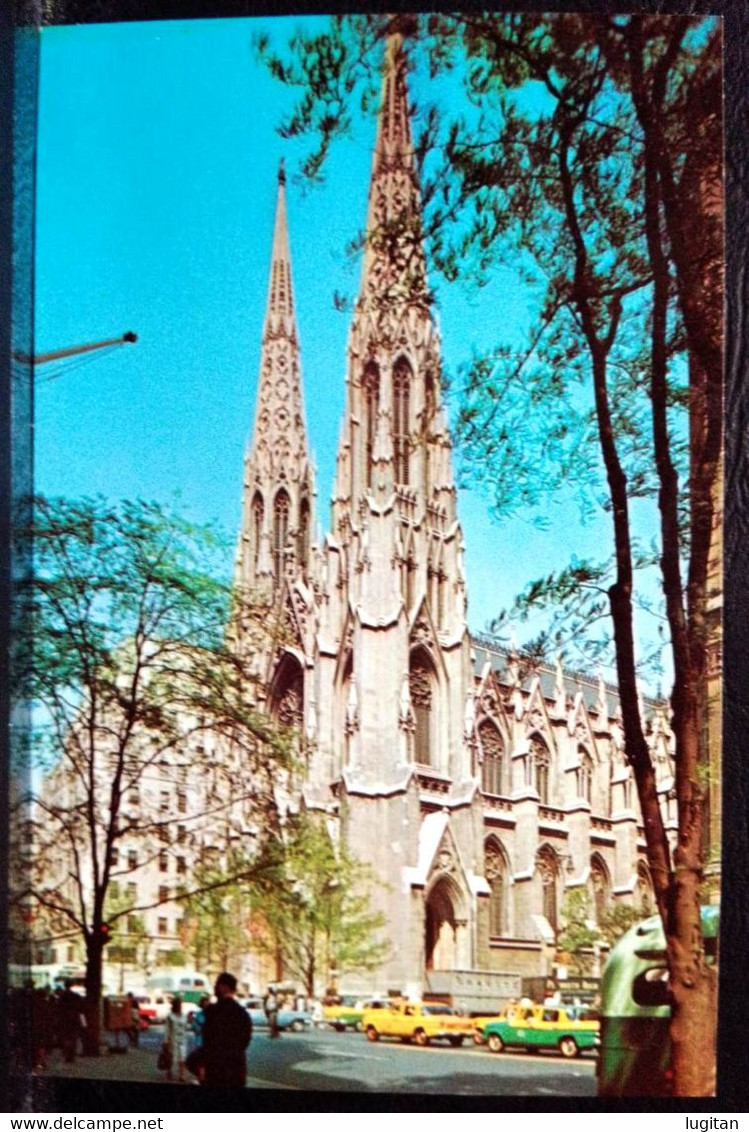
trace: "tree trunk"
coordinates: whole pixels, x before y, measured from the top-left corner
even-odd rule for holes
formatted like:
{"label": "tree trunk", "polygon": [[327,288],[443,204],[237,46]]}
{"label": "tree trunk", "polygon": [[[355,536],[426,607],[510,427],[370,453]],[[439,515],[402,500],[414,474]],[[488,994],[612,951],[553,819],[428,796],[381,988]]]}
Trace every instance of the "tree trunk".
{"label": "tree trunk", "polygon": [[99,1056],[101,1040],[101,1005],[102,983],[103,942],[98,932],[88,933],[86,939],[87,954],[86,967],[86,1002],[85,1006],[86,1028],[83,1038],[84,1050],[87,1056]]}

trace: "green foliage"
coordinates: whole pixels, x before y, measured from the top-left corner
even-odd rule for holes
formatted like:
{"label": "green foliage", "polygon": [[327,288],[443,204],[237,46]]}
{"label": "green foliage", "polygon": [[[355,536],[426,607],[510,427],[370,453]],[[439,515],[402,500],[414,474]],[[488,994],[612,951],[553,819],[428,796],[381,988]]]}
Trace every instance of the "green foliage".
{"label": "green foliage", "polygon": [[177,897],[184,910],[182,929],[182,942],[191,957],[196,969],[214,972],[235,968],[248,949],[248,931],[250,912],[250,899],[245,878],[257,877],[260,862],[234,854],[220,863],[200,862],[193,871],[189,885]]}
{"label": "green foliage", "polygon": [[557,938],[557,945],[560,950],[568,953],[577,974],[585,974],[591,950],[600,936],[590,918],[590,904],[587,890],[581,887],[571,889],[565,897],[561,911],[561,919],[563,927]]}
{"label": "green foliage", "polygon": [[289,827],[277,874],[270,884],[256,886],[256,909],[267,927],[266,947],[271,955],[280,955],[285,975],[300,980],[308,994],[314,994],[321,979],[327,982],[329,976],[374,969],[386,959],[389,946],[380,936],[386,922],[382,913],[371,911],[370,896],[375,883],[369,869],[350,856],[343,847],[333,845],[326,829],[311,819],[299,815]]}
{"label": "green foliage", "polygon": [[[112,908],[110,885],[164,855],[180,855],[179,838],[192,839],[198,826],[219,850],[231,844],[237,824],[254,839],[256,861],[263,863],[263,845],[278,827],[274,789],[292,764],[290,742],[256,706],[255,681],[247,662],[258,620],[272,631],[266,610],[257,610],[221,576],[227,547],[211,527],[197,527],[157,504],[135,501],[112,505],[102,498],[76,501],[40,498],[34,501],[33,528],[20,534],[32,541],[35,570],[23,597],[30,612],[28,635],[19,642],[15,678],[34,709],[36,728],[34,751],[37,766],[47,772],[32,803],[35,850],[28,896],[62,928],[80,930],[87,944],[91,997],[97,998],[101,973],[100,928],[108,910],[119,936],[125,907]],[[166,795],[166,809],[154,799],[150,784],[157,777]],[[135,866],[124,860],[123,844],[137,856]],[[142,894],[135,914],[153,906]],[[241,624],[242,634],[226,630]]]}
{"label": "green foliage", "polygon": [[611,947],[620,939],[622,935],[643,918],[643,911],[638,907],[617,902],[607,909],[601,919],[599,926],[600,935]]}

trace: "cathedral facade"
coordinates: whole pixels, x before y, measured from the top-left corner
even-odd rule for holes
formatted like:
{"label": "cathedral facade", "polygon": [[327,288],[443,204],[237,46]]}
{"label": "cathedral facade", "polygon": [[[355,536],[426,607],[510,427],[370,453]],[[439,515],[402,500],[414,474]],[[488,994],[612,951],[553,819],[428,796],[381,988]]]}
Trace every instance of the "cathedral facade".
{"label": "cathedral facade", "polygon": [[[411,134],[404,59],[396,36],[388,42],[370,189],[361,283],[349,335],[345,398],[328,535],[316,541],[316,485],[305,423],[283,171],[280,176],[254,431],[246,458],[237,579],[246,592],[266,595],[284,615],[284,638],[254,658],[264,673],[267,709],[297,730],[306,768],[298,803],[320,814],[332,832],[376,877],[371,903],[385,914],[390,952],[380,971],[346,976],[344,989],[449,995],[464,1002],[517,992],[521,976],[552,976],[558,968],[557,936],[565,893],[581,886],[589,890],[591,917],[598,920],[617,901],[650,909],[650,881],[634,780],[624,758],[621,717],[616,690],[600,680],[527,661],[468,630],[466,581],[449,431],[440,392],[440,342],[430,304],[421,234],[421,205]],[[644,707],[669,830],[676,829],[667,706],[649,700]]]}

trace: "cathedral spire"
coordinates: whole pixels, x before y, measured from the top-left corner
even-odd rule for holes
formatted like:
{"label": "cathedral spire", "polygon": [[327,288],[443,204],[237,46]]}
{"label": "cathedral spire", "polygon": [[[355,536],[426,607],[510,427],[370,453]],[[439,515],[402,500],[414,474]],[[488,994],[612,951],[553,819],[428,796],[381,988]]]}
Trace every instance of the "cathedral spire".
{"label": "cathedral spire", "polygon": [[378,123],[370,186],[361,292],[361,299],[378,307],[426,300],[426,270],[422,242],[421,203],[411,132],[406,72],[407,66],[402,34],[396,30],[387,38]]}
{"label": "cathedral spire", "polygon": [[285,191],[286,179],[283,158],[279,163],[277,199],[268,296],[264,333],[264,338],[276,334],[284,333],[295,338],[296,334],[294,311]]}
{"label": "cathedral spire", "polygon": [[243,583],[253,589],[270,582],[275,590],[282,586],[292,562],[303,576],[309,566],[314,520],[314,478],[306,431],[298,341],[294,313],[285,187],[286,179],[282,161],[279,169],[267,305],[262,341],[261,363],[253,437],[245,463],[245,479],[239,574]]}

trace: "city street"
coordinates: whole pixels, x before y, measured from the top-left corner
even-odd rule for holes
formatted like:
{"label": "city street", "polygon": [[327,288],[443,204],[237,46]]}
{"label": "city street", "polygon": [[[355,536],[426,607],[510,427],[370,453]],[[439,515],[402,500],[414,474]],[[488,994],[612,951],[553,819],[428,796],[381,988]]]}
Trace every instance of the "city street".
{"label": "city street", "polygon": [[[464,1095],[595,1096],[595,1058],[586,1055],[570,1061],[551,1055],[520,1052],[494,1055],[469,1043],[458,1050],[438,1044],[423,1049],[384,1040],[372,1045],[362,1034],[320,1029],[299,1034],[284,1033],[279,1040],[271,1040],[266,1031],[256,1031],[248,1055],[248,1087],[312,1090],[367,1091],[429,1095],[442,1093]],[[72,1067],[63,1063],[56,1052],[46,1074],[114,1080],[163,1081],[165,1076],[156,1069],[156,1059],[163,1031],[159,1026],[142,1035],[140,1050],[95,1059],[79,1059]]]}

